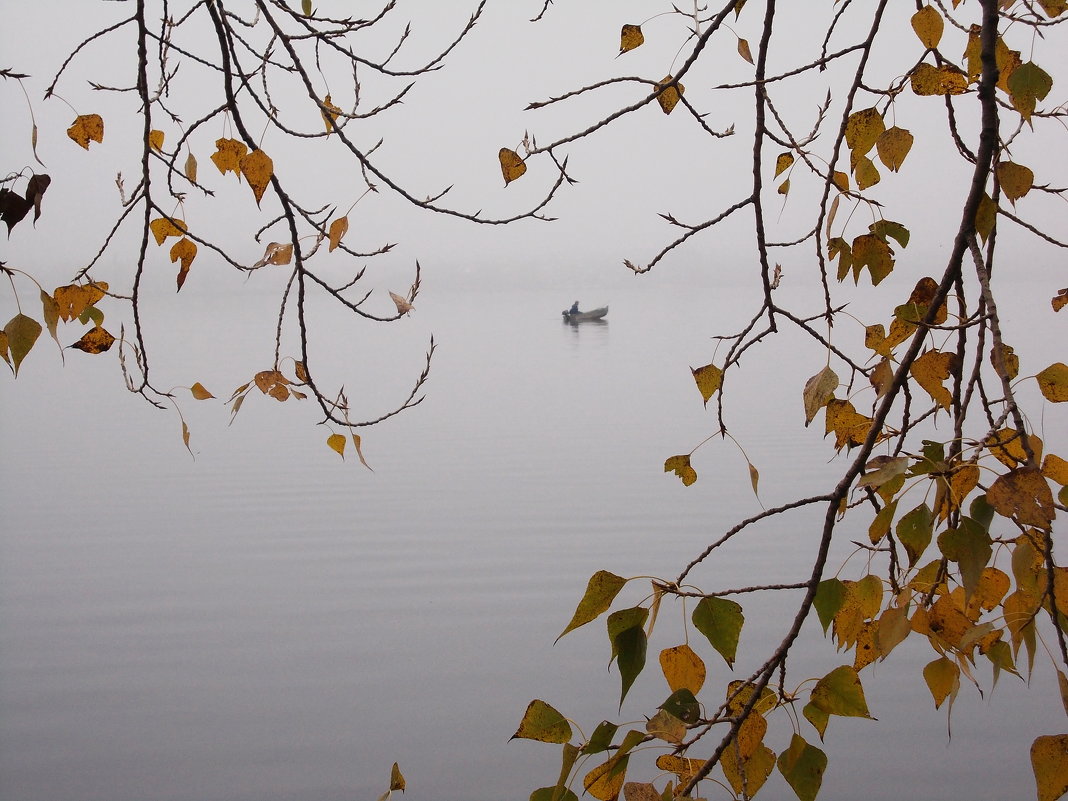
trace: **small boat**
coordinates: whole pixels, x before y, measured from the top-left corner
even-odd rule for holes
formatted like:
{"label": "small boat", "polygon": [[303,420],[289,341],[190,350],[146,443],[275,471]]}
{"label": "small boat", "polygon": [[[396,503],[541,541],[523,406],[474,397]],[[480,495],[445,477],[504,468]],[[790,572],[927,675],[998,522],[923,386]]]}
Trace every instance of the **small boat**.
{"label": "small boat", "polygon": [[586,321],[598,321],[603,319],[608,313],[608,306],[598,308],[588,311],[571,312],[570,310],[564,310],[562,313],[564,321],[576,323]]}

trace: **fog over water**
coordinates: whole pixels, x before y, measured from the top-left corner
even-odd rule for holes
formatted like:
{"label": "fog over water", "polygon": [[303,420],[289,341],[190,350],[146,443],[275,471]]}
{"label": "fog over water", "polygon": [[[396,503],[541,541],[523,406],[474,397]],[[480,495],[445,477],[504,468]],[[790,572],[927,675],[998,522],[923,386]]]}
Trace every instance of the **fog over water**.
{"label": "fog over water", "polygon": [[[423,404],[362,434],[369,470],[330,451],[312,401],[278,403],[254,392],[233,422],[221,399],[272,363],[283,271],[237,275],[202,253],[180,295],[174,293],[174,266],[160,254],[144,278],[144,316],[155,378],[166,388],[202,382],[221,400],[197,402],[178,389],[194,458],[183,448],[178,414],[152,408],[124,390],[116,353],[91,357],[67,349],[63,362],[47,334],[0,392],[0,799],[15,801],[332,801],[379,798],[397,761],[415,801],[483,801],[525,797],[559,775],[559,747],[510,739],[530,699],[545,699],[589,732],[604,718],[639,725],[668,692],[653,655],[682,641],[688,607],[665,605],[650,645],[650,663],[622,706],[602,620],[555,642],[594,570],[669,579],[741,518],[831,487],[847,464],[823,437],[822,419],[805,429],[801,388],[826,362],[826,351],[789,333],[747,356],[730,383],[725,413],[732,440],[712,439],[693,454],[700,480],[688,489],[662,465],[717,431],[714,403],[704,408],[690,371],[724,353],[713,337],[740,331],[760,308],[750,217],[733,219],[639,278],[622,261],[647,262],[679,232],[657,213],[703,220],[735,201],[749,163],[655,109],[571,148],[576,179],[550,211],[560,220],[492,227],[418,213],[386,192],[359,201],[348,236],[363,249],[397,241],[394,251],[367,266],[376,311],[389,312],[388,290],[405,292],[419,260],[423,290],[412,314],[392,325],[361,324],[314,299],[307,315],[320,377],[345,388],[357,415],[372,419],[406,396],[433,336],[437,346]],[[425,196],[455,183],[448,197],[461,208],[504,217],[530,206],[553,180],[533,167],[524,180],[503,188],[495,154],[531,130],[549,138],[593,120],[631,96],[534,115],[523,106],[611,74],[664,72],[678,39],[651,40],[630,62],[614,61],[620,23],[647,19],[650,3],[630,1],[551,10],[543,24],[527,24],[542,3],[491,4],[469,43],[444,70],[426,78],[367,143],[383,136],[382,165]],[[824,745],[830,760],[820,799],[1015,798],[1034,793],[1027,750],[1035,735],[1065,730],[1053,670],[1042,659],[1029,683],[1004,673],[992,694],[988,666],[975,669],[985,697],[965,681],[951,718],[933,705],[920,672],[935,653],[915,637],[863,675],[873,721],[833,718]],[[53,187],[40,222],[16,227],[0,259],[35,273],[47,287],[64,284],[99,246],[119,206],[111,189],[117,168],[132,176],[140,118],[112,97],[87,90],[86,79],[122,84],[120,49],[101,49],[79,64],[60,93],[82,112],[99,109],[109,123],[105,143],[87,153],[63,139],[71,108],[31,96]],[[820,521],[817,509],[763,524],[693,572],[692,582],[721,588],[807,579]],[[886,321],[920,276],[940,273],[949,246],[940,228],[952,198],[899,198],[887,187],[884,201],[905,205],[913,237],[896,273],[838,318],[834,339],[855,350],[869,321]],[[48,79],[75,43],[127,4],[41,2],[11,8],[0,38],[11,67]],[[1020,237],[1020,260],[1000,272],[1007,284],[1002,314],[1008,341],[1036,340],[1020,371],[1031,374],[1062,354],[1064,323],[1048,314],[1048,256]],[[710,686],[752,672],[789,625],[797,594],[741,596],[747,620],[734,673],[705,646]],[[218,224],[220,239],[253,261],[262,254],[247,188],[227,176],[215,198],[188,203],[190,224]],[[352,202],[359,172],[333,150],[293,180],[340,209]],[[820,312],[822,293],[810,252],[781,251],[783,303],[803,316]],[[790,665],[793,686],[845,662],[812,620]],[[0,134],[5,170],[32,163],[21,91],[2,83],[9,123]],[[408,4],[415,44],[448,38],[469,12],[425,0]],[[559,315],[577,297],[585,308],[609,304],[608,322],[568,326]],[[915,154],[917,166],[949,183],[956,174],[940,145]],[[744,129],[748,101],[711,106],[708,125]],[[1048,444],[1064,439],[1064,412],[1047,406],[1035,425]],[[849,530],[829,562],[845,576],[862,568]],[[94,274],[119,273],[133,252],[124,232]],[[776,214],[791,233],[805,202],[800,190]],[[780,714],[767,738],[778,752],[789,743],[790,721]],[[631,583],[620,599],[636,605],[651,592],[645,578]],[[64,23],[33,43],[24,35],[62,12]],[[353,265],[332,253],[331,280],[351,275]],[[809,23],[798,5],[782,23],[800,33]],[[793,797],[777,773],[763,794]],[[722,81],[750,68],[724,58]],[[759,498],[753,493],[746,458],[760,470]],[[68,182],[84,182],[89,203]]]}

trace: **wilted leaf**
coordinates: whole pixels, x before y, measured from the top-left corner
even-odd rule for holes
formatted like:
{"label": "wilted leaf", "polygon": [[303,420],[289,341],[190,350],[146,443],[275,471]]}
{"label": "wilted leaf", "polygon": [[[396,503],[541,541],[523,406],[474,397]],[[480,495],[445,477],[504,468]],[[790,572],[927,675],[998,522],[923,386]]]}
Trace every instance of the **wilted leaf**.
{"label": "wilted leaf", "polygon": [[342,239],[349,229],[349,223],[347,215],[336,219],[332,222],[329,228],[329,251],[331,252],[338,247]]}
{"label": "wilted leaf", "polygon": [[84,334],[81,339],[71,345],[71,347],[90,354],[98,354],[109,350],[116,338],[98,324]]}
{"label": "wilted leaf", "polygon": [[679,101],[686,88],[680,83],[668,86],[675,79],[670,75],[666,75],[656,87],[658,103],[665,114],[670,114]]}
{"label": "wilted leaf", "polygon": [[511,739],[530,739],[550,743],[567,743],[572,735],[572,730],[570,725],[561,713],[551,706],[543,701],[535,699],[531,701],[516,732]]}
{"label": "wilted leaf", "polygon": [[200,382],[195,382],[190,389],[191,393],[196,400],[201,400],[211,399],[215,397],[212,393],[205,388]]}
{"label": "wilted leaf", "polygon": [[1008,518],[1015,518],[1020,524],[1033,526],[1045,530],[1049,529],[1055,514],[1052,492],[1046,480],[1038,470],[1026,467],[1008,471],[996,479],[987,492],[987,498],[998,514]]}
{"label": "wilted leaf", "polygon": [[339,107],[333,104],[331,99],[331,95],[327,94],[323,100],[323,105],[326,109],[321,112],[327,134],[329,135],[334,129],[337,117],[342,111]]}
{"label": "wilted leaf", "polygon": [[938,11],[928,4],[912,15],[911,22],[913,29],[925,48],[930,49],[937,48],[942,36],[944,28],[944,22]]}
{"label": "wilted leaf", "polygon": [[879,456],[870,460],[865,466],[866,471],[857,484],[862,487],[867,486],[877,488],[898,476],[904,474],[908,468],[908,457]]}
{"label": "wilted leaf", "polygon": [[223,175],[232,170],[240,179],[241,171],[240,164],[248,149],[244,142],[232,139],[222,138],[216,141],[217,150],[210,158]]}
{"label": "wilted leaf", "polygon": [[1068,792],[1068,734],[1041,736],[1035,739],[1030,749],[1031,760],[1036,782],[1038,801],[1056,801]]}
{"label": "wilted leaf", "polygon": [[876,148],[880,159],[887,168],[895,172],[899,171],[913,144],[915,138],[908,130],[895,126],[883,132],[876,141]]}
{"label": "wilted leaf", "polygon": [[406,314],[414,308],[410,302],[404,297],[390,291],[389,294],[397,309],[398,314]]}
{"label": "wilted leaf", "polygon": [[645,727],[647,732],[654,737],[676,745],[682,742],[687,732],[687,725],[680,719],[663,709],[659,709],[652,717],[648,719]]}
{"label": "wilted leaf", "polygon": [[737,47],[739,55],[746,61],[751,64],[755,64],[754,63],[749,44],[747,40],[743,38],[739,38]]}
{"label": "wilted leaf", "polygon": [[621,29],[620,42],[620,48],[619,52],[622,53],[635,49],[643,44],[645,40],[640,25],[624,24]]}
{"label": "wilted leaf", "polygon": [[996,174],[1002,190],[1012,203],[1027,194],[1033,186],[1034,174],[1030,168],[1013,162],[998,162],[996,169]]}
{"label": "wilted leaf", "polygon": [[[351,437],[353,444],[358,456],[359,460],[364,467],[374,472],[366,460],[362,451],[362,441],[360,436],[354,432],[351,432]],[[295,395],[298,394],[295,390],[292,390]]]}
{"label": "wilted leaf", "polygon": [[1042,395],[1051,402],[1061,402],[1068,401],[1068,365],[1058,362],[1049,366],[1037,374],[1036,378]]}
{"label": "wilted leaf", "polygon": [[192,152],[189,152],[185,161],[184,170],[185,177],[192,183],[196,183],[198,171],[198,164],[196,159]]}
{"label": "wilted leaf", "polygon": [[691,368],[692,374],[702,396],[705,405],[720,387],[722,383],[723,371],[712,363],[698,368]]}
{"label": "wilted leaf", "polygon": [[682,481],[685,486],[689,486],[696,482],[697,478],[697,473],[690,464],[690,454],[671,456],[665,461],[664,472],[674,472]]}
{"label": "wilted leaf", "polygon": [[32,200],[6,188],[0,188],[0,219],[7,225],[9,237],[14,226],[23,220],[33,206]]}
{"label": "wilted leaf", "polygon": [[526,173],[527,167],[524,161],[516,152],[506,148],[501,148],[499,152],[499,160],[506,187],[512,181],[517,179]]}
{"label": "wilted leaf", "polygon": [[968,85],[968,76],[953,65],[947,63],[937,66],[922,62],[913,71],[910,78],[911,86],[915,94],[922,96],[951,95],[959,95],[967,91]]}
{"label": "wilted leaf", "polygon": [[832,399],[839,382],[838,376],[829,366],[825,366],[822,370],[808,379],[804,388],[803,397],[806,427],[810,424],[819,410],[825,406]]}
{"label": "wilted leaf", "polygon": [[148,139],[148,143],[150,147],[158,152],[162,152],[165,137],[165,133],[163,131],[154,129],[149,132]]}
{"label": "wilted leaf", "polygon": [[779,770],[801,801],[814,801],[819,791],[827,764],[826,754],[818,748],[809,744],[799,735],[794,733],[789,748],[780,755],[777,762]]}
{"label": "wilted leaf", "polygon": [[273,175],[273,161],[264,151],[257,149],[242,157],[239,162],[240,172],[248,183],[253,192],[258,206],[265,191],[270,182]]}
{"label": "wilted leaf", "polygon": [[939,406],[948,410],[952,402],[952,394],[941,384],[951,376],[957,365],[957,357],[955,353],[929,350],[915,360],[910,369],[910,373]]}
{"label": "wilted leaf", "polygon": [[744,622],[744,616],[740,605],[728,599],[716,597],[705,597],[697,604],[692,615],[692,620],[695,626],[709,641],[725,660],[729,666],[733,667],[740,635]]}
{"label": "wilted leaf", "polygon": [[590,579],[585,592],[577,607],[572,619],[558,637],[557,641],[569,632],[595,619],[608,609],[615,597],[626,583],[626,579],[604,570],[596,572]]}
{"label": "wilted leaf", "polygon": [[660,664],[667,683],[673,692],[682,689],[688,690],[695,695],[699,693],[704,683],[706,676],[706,669],[702,660],[692,649],[689,645],[684,644],[662,650],[659,656]]}
{"label": "wilted leaf", "polygon": [[181,261],[180,268],[177,278],[177,289],[181,290],[186,278],[191,264],[195,258],[197,253],[197,244],[185,236],[173,245],[170,251],[170,256],[171,262]]}
{"label": "wilted leaf", "polygon": [[263,256],[259,261],[252,265],[252,269],[256,269],[264,266],[268,264],[277,265],[284,265],[289,264],[292,259],[294,247],[292,243],[288,243],[284,244],[276,242],[272,242],[267,245]]}
{"label": "wilted leaf", "polygon": [[79,115],[67,131],[68,136],[79,145],[88,150],[90,140],[102,144],[104,131],[104,124],[100,115],[95,114]]}
{"label": "wilted leaf", "polygon": [[53,294],[58,307],[60,319],[67,321],[81,317],[85,309],[93,305],[105,296],[108,286],[107,282],[91,282],[84,285],[78,285],[74,284],[56,288]]}
{"label": "wilted leaf", "polygon": [[186,232],[187,228],[183,220],[176,218],[168,218],[162,217],[151,221],[149,224],[149,228],[153,235],[157,244],[161,246],[168,237],[181,237]]}
{"label": "wilted leaf", "polygon": [[844,446],[853,447],[862,444],[866,439],[873,420],[857,412],[850,401],[841,400],[833,398],[826,405],[826,433],[834,432],[836,436],[835,450],[839,450]]}
{"label": "wilted leaf", "polygon": [[390,791],[397,790],[404,792],[406,786],[405,780],[399,769],[398,763],[394,762],[391,770],[390,787]]}
{"label": "wilted leaf", "polygon": [[288,398],[289,394],[287,386],[290,382],[282,373],[276,370],[266,370],[258,373],[254,376],[254,382],[263,394],[273,397],[280,402],[284,401]]}

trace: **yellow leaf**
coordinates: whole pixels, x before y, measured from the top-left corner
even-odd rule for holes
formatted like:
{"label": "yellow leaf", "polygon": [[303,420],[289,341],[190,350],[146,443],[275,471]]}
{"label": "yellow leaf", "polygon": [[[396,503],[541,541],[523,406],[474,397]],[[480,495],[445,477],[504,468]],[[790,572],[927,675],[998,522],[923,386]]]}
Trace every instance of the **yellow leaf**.
{"label": "yellow leaf", "polygon": [[1038,801],[1056,801],[1068,793],[1068,734],[1041,736],[1036,738],[1030,749],[1031,761],[1036,781]]}
{"label": "yellow leaf", "polygon": [[944,64],[937,67],[922,61],[915,69],[910,76],[911,85],[915,94],[922,96],[949,95],[959,95],[967,91],[968,83],[968,76],[957,68],[950,64]]}
{"label": "yellow leaf", "polygon": [[791,166],[794,162],[795,158],[791,152],[784,152],[777,157],[775,171],[775,175],[776,177]]}
{"label": "yellow leaf", "polygon": [[1051,305],[1054,311],[1058,312],[1068,304],[1068,288],[1060,289],[1057,294],[1051,298]]}
{"label": "yellow leaf", "polygon": [[99,326],[94,326],[80,339],[75,343],[70,346],[74,348],[90,354],[98,354],[109,350],[116,338],[103,328]]}
{"label": "yellow leaf", "polygon": [[616,801],[625,780],[626,768],[629,758],[628,754],[621,757],[614,757],[590,771],[584,779],[583,783],[587,793],[600,801]]}
{"label": "yellow leaf", "polygon": [[1068,0],[1038,0],[1039,4],[1050,18],[1055,18],[1066,11],[1068,11]]}
{"label": "yellow leaf", "polygon": [[859,281],[859,276],[862,270],[867,266],[873,286],[877,285],[892,272],[894,265],[893,251],[884,239],[874,234],[863,234],[854,239],[852,245],[852,267],[855,281]]}
{"label": "yellow leaf", "polygon": [[696,696],[703,686],[706,676],[706,668],[702,660],[692,649],[689,645],[684,644],[660,651],[659,659],[663,674],[672,692],[682,689],[687,689]]}
{"label": "yellow leaf", "polygon": [[265,191],[270,182],[273,175],[273,163],[271,159],[264,151],[257,149],[241,158],[239,162],[240,172],[245,178],[253,192],[258,206]]}
{"label": "yellow leaf", "polygon": [[506,148],[501,148],[499,152],[499,160],[506,187],[510,182],[519,178],[526,172],[527,168],[525,163],[516,152]]}
{"label": "yellow leaf", "polygon": [[165,138],[165,134],[163,131],[154,129],[149,132],[148,139],[148,143],[150,147],[158,152],[162,152],[162,150]]}
{"label": "yellow leaf", "polygon": [[621,29],[620,44],[620,48],[619,52],[622,53],[635,49],[643,44],[645,40],[640,25],[624,24]]}
{"label": "yellow leaf", "polygon": [[1011,162],[998,162],[996,169],[996,174],[1002,190],[1012,203],[1027,194],[1033,186],[1034,173],[1030,168]]}
{"label": "yellow leaf", "polygon": [[690,464],[690,454],[672,456],[665,461],[664,472],[673,472],[679,476],[685,486],[689,486],[696,482],[697,478],[697,474]]}
{"label": "yellow leaf", "polygon": [[221,138],[216,141],[217,151],[210,158],[222,174],[232,171],[240,178],[241,173],[240,162],[247,152],[247,146],[239,140]]}
{"label": "yellow leaf", "polygon": [[323,100],[323,105],[326,109],[321,112],[323,118],[327,134],[328,135],[334,130],[336,119],[342,110],[331,102],[331,95],[327,94]]}
{"label": "yellow leaf", "polygon": [[1051,402],[1061,402],[1068,401],[1068,366],[1061,362],[1057,362],[1044,369],[1036,377],[1042,395]]}
{"label": "yellow leaf", "polygon": [[826,433],[834,432],[836,436],[835,450],[839,450],[844,446],[854,447],[864,443],[873,422],[872,419],[858,413],[850,401],[831,398],[826,405]]}
{"label": "yellow leaf", "polygon": [[104,123],[99,114],[79,115],[67,131],[68,136],[79,145],[88,150],[90,141],[103,143]]}
{"label": "yellow leaf", "polygon": [[686,724],[681,720],[664,709],[660,709],[652,717],[648,719],[645,727],[647,732],[654,737],[676,745],[681,743],[687,732]]}
{"label": "yellow leaf", "polygon": [[704,764],[703,760],[686,758],[671,754],[661,754],[656,761],[656,767],[661,770],[675,774],[681,784],[689,781]]}
{"label": "yellow leaf", "polygon": [[908,130],[895,126],[883,132],[876,141],[876,148],[880,159],[886,167],[892,171],[897,172],[900,168],[911,149],[915,138]]}
{"label": "yellow leaf", "polygon": [[347,440],[342,434],[332,434],[328,437],[327,442],[328,446],[344,458],[344,452]]}
{"label": "yellow leaf", "polygon": [[848,191],[850,186],[849,177],[845,172],[839,171],[835,171],[832,175],[832,182],[840,192],[844,192]]}
{"label": "yellow leaf", "polygon": [[955,353],[930,350],[918,357],[910,368],[910,372],[920,385],[932,398],[941,407],[948,410],[952,402],[952,395],[941,383],[950,377],[957,364],[957,357]]}
{"label": "yellow leaf", "polygon": [[[8,322],[3,331],[5,340],[4,347],[4,359],[12,365],[16,377],[21,363],[36,342],[43,329],[41,325],[35,320],[26,315],[19,313]],[[10,349],[10,360],[7,358]]]}
{"label": "yellow leaf", "polygon": [[1062,486],[1068,486],[1068,461],[1065,460],[1054,454],[1051,453],[1046,455],[1042,463],[1042,473],[1049,479]]}
{"label": "yellow leaf", "polygon": [[196,183],[197,177],[198,164],[196,159],[192,152],[189,152],[184,167],[184,172],[187,179],[192,183]]}
{"label": "yellow leaf", "polygon": [[331,252],[338,247],[342,239],[349,229],[349,223],[347,215],[336,219],[332,222],[329,228],[329,251]]}
{"label": "yellow leaf", "polygon": [[885,124],[881,115],[875,107],[853,112],[847,119],[845,131],[846,144],[856,157],[866,154],[876,143],[879,137],[885,131]]}
{"label": "yellow leaf", "polygon": [[752,463],[748,463],[748,468],[752,487],[755,495],[759,496],[758,492],[759,472]]}
{"label": "yellow leaf", "polygon": [[934,699],[936,708],[940,707],[947,697],[955,697],[959,687],[960,670],[956,663],[945,657],[942,657],[928,664],[923,671],[924,678]]}
{"label": "yellow leaf", "polygon": [[854,175],[857,181],[858,189],[863,190],[868,188],[878,183],[882,179],[872,160],[866,156],[862,156],[857,159],[857,163],[854,171]]}
{"label": "yellow leaf", "polygon": [[936,49],[944,31],[944,22],[938,11],[928,4],[915,13],[910,20],[916,34],[926,49]]}
{"label": "yellow leaf", "polygon": [[698,368],[691,368],[692,374],[702,396],[705,406],[710,399],[720,388],[722,383],[723,371],[712,363]]}
{"label": "yellow leaf", "polygon": [[749,44],[747,40],[743,38],[739,38],[738,43],[738,52],[741,57],[750,64],[754,64]]}
{"label": "yellow leaf", "polygon": [[742,797],[744,789],[745,796],[751,798],[755,796],[775,768],[776,754],[761,742],[748,758],[740,759],[731,745],[721,754],[721,765],[725,776],[738,796]]}
{"label": "yellow leaf", "polygon": [[150,221],[149,228],[160,247],[166,239],[173,236],[180,237],[186,232],[187,228],[183,220],[176,218],[167,219],[163,217]]}
{"label": "yellow leaf", "polygon": [[197,253],[197,244],[185,236],[173,245],[170,251],[170,256],[171,262],[181,261],[179,272],[177,276],[177,288],[180,291],[186,279],[191,264]]}
{"label": "yellow leaf", "polygon": [[398,313],[402,315],[407,313],[414,308],[410,302],[405,298],[391,291],[388,293],[396,306]]}
{"label": "yellow leaf", "polygon": [[674,79],[672,75],[667,75],[656,87],[658,102],[665,114],[670,114],[673,109],[677,105],[685,91],[685,87],[680,83],[668,86]]}
{"label": "yellow leaf", "polygon": [[790,180],[786,179],[777,189],[777,193],[783,195],[787,195],[789,191],[790,187]]}
{"label": "yellow leaf", "polygon": [[884,358],[875,368],[872,372],[869,378],[870,383],[877,393],[877,397],[883,397],[889,390],[893,382],[893,369],[890,365],[889,358]]}
{"label": "yellow leaf", "polygon": [[212,393],[205,388],[200,382],[195,382],[190,389],[190,390],[193,397],[198,400],[202,400],[211,399],[215,397]]}
{"label": "yellow leaf", "polygon": [[93,282],[83,285],[69,285],[56,288],[53,295],[58,307],[59,318],[66,321],[79,318],[85,309],[93,305],[105,296],[108,286],[107,282]]}

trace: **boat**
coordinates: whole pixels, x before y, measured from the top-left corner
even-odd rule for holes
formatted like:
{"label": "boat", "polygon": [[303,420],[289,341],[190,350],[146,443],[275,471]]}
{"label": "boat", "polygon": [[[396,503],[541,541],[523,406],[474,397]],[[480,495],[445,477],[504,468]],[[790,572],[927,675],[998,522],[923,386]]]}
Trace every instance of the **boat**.
{"label": "boat", "polygon": [[608,314],[608,306],[604,306],[599,308],[587,311],[572,312],[569,310],[562,311],[563,321],[568,322],[575,323],[587,321],[601,321]]}

